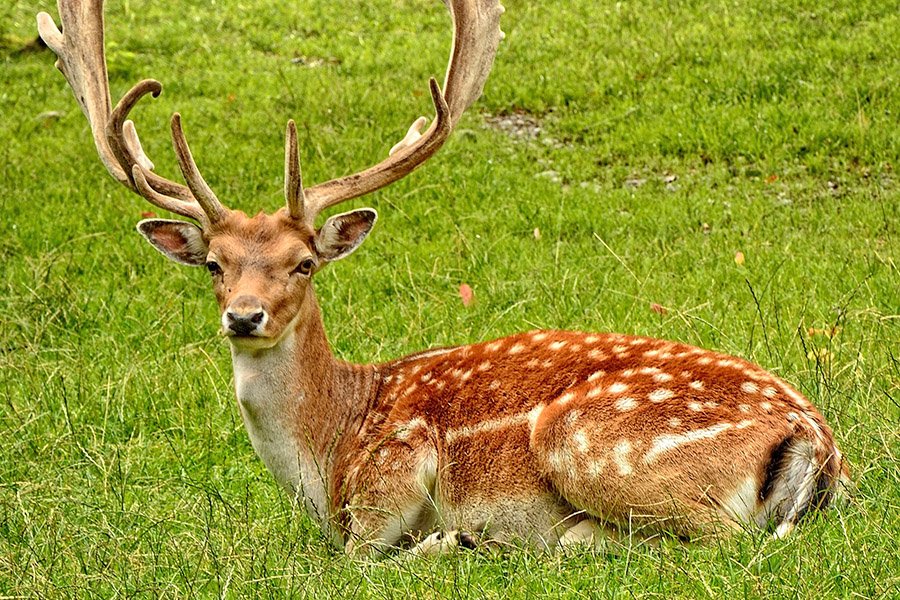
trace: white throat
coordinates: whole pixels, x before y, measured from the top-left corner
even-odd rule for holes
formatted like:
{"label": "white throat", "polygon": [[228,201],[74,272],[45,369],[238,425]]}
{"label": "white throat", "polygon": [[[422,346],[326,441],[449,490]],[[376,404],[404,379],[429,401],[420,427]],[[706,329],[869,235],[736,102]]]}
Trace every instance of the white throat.
{"label": "white throat", "polygon": [[305,399],[303,392],[295,389],[291,375],[294,359],[295,335],[292,330],[275,346],[264,350],[246,349],[231,344],[235,386],[239,409],[253,448],[277,481],[289,492],[302,500],[310,514],[323,525],[327,525],[328,507],[325,465],[318,461],[308,441],[297,438],[301,429],[299,422],[304,410]]}

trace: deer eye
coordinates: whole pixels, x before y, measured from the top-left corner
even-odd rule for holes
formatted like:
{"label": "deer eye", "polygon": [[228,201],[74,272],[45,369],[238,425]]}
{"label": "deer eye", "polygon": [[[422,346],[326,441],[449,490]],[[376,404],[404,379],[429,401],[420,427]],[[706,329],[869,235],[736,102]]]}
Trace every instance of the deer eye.
{"label": "deer eye", "polygon": [[305,276],[309,276],[312,271],[315,267],[315,261],[311,258],[306,258],[298,264],[292,273],[299,274]]}
{"label": "deer eye", "polygon": [[210,260],[205,263],[206,268],[207,268],[211,275],[216,276],[220,275],[224,272],[221,267],[217,262]]}

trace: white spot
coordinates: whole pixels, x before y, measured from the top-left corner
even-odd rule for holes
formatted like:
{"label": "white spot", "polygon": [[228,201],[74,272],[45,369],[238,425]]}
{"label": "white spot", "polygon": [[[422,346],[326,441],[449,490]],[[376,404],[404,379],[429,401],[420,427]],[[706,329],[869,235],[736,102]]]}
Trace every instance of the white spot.
{"label": "white spot", "polygon": [[659,353],[659,358],[667,360],[673,358],[673,354],[669,352],[663,352]]}
{"label": "white spot", "polygon": [[525,350],[525,346],[521,343],[517,343],[512,346],[508,349],[508,354],[516,354],[520,353]]}
{"label": "white spot", "polygon": [[656,402],[656,403],[664,401],[674,397],[674,393],[672,390],[661,388],[653,391],[648,395],[648,399],[652,402]]}
{"label": "white spot", "polygon": [[527,367],[532,369],[537,368],[540,363],[540,361],[536,358],[532,358],[527,361],[526,364]]}
{"label": "white spot", "polygon": [[764,411],[769,412],[772,410],[772,404],[769,402],[764,402],[760,403],[760,406]]}
{"label": "white spot", "polygon": [[762,391],[762,395],[768,398],[773,398],[778,395],[777,389],[771,386],[766,386]]}
{"label": "white spot", "polygon": [[445,438],[448,443],[460,438],[473,436],[482,433],[496,431],[510,428],[526,424],[530,424],[532,428],[537,416],[543,408],[543,405],[539,405],[527,412],[515,414],[482,421],[475,425],[459,427],[452,429],[448,429],[445,433]]}
{"label": "white spot", "polygon": [[735,361],[727,359],[721,359],[717,361],[717,364],[722,367],[731,367],[736,365]]}
{"label": "white spot", "polygon": [[608,392],[614,394],[618,394],[623,392],[627,390],[629,386],[627,384],[620,382],[616,382],[609,386]]}
{"label": "white spot", "polygon": [[751,407],[747,404],[740,404],[738,407],[739,410],[744,413],[749,413]]}
{"label": "white spot", "polygon": [[427,424],[425,420],[421,418],[415,418],[407,422],[398,426],[395,433],[395,437],[399,440],[404,441],[408,439],[412,431],[418,428],[427,426]]}
{"label": "white spot", "polygon": [[484,372],[490,369],[492,365],[491,362],[486,360],[481,363],[476,369],[480,372]]}
{"label": "white spot", "polygon": [[714,438],[722,432],[732,427],[731,423],[722,423],[703,429],[689,431],[682,434],[667,434],[656,437],[651,448],[645,455],[643,460],[647,464],[651,463],[662,454],[683,445],[701,440]]}
{"label": "white spot", "polygon": [[751,426],[755,423],[755,421],[751,419],[745,419],[736,424],[736,429],[744,429]]}
{"label": "white spot", "polygon": [[635,338],[631,340],[630,339],[629,344],[633,346],[642,345],[646,343],[646,340],[643,338]]}
{"label": "white spot", "polygon": [[575,443],[577,451],[582,454],[586,453],[589,447],[587,436],[584,430],[580,428],[573,436],[573,442]]}
{"label": "white spot", "polygon": [[596,398],[603,394],[603,389],[601,385],[594,387],[586,393],[586,397],[590,399]]}
{"label": "white spot", "polygon": [[704,384],[701,380],[696,380],[689,383],[689,387],[695,390],[701,390],[704,388]]}
{"label": "white spot", "polygon": [[557,401],[561,404],[566,404],[575,398],[576,394],[573,392],[568,392],[559,397]]}
{"label": "white spot", "polygon": [[568,412],[565,418],[564,422],[567,427],[571,427],[575,425],[575,423],[580,415],[579,410],[573,410]]}
{"label": "white spot", "polygon": [[657,367],[643,367],[638,370],[642,374],[650,375],[655,374],[661,372],[661,369]]}
{"label": "white spot", "polygon": [[539,404],[527,413],[526,418],[532,433],[539,417],[543,410],[545,405]]}
{"label": "white spot", "polygon": [[600,476],[604,470],[607,464],[606,460],[600,459],[596,461],[592,461],[587,464],[587,469],[588,473],[591,477],[596,478]]}
{"label": "white spot", "polygon": [[567,342],[562,340],[558,340],[560,341],[555,341],[550,343],[548,347],[549,347],[550,350],[557,351],[566,346]]}
{"label": "white spot", "polygon": [[695,412],[701,412],[703,409],[702,405],[698,402],[689,402],[687,406],[691,410]]}
{"label": "white spot", "polygon": [[680,376],[686,379],[691,379],[693,375],[690,371],[685,370],[680,373]]}
{"label": "white spot", "polygon": [[741,384],[741,390],[746,393],[751,394],[758,393],[759,389],[757,384],[751,381],[747,381]]}
{"label": "white spot", "polygon": [[594,335],[589,335],[583,338],[583,342],[586,344],[594,344],[599,341],[598,337]]}
{"label": "white spot", "polygon": [[632,444],[627,440],[622,439],[613,447],[613,456],[618,472],[622,476],[630,476],[633,472],[633,468],[628,460],[628,456],[632,449]]}
{"label": "white spot", "polygon": [[553,366],[554,366],[554,362],[550,359],[545,359],[542,364],[541,366],[544,368],[549,368]]}
{"label": "white spot", "polygon": [[659,355],[660,351],[657,349],[652,349],[644,352],[643,355],[646,357],[655,357]]}
{"label": "white spot", "polygon": [[423,383],[427,383],[431,380],[433,376],[431,372],[427,372],[421,376],[420,381]]}
{"label": "white spot", "polygon": [[556,471],[565,471],[567,462],[571,459],[569,453],[562,450],[556,450],[558,451],[553,451],[548,454],[548,461],[552,469]]}
{"label": "white spot", "polygon": [[607,357],[607,355],[598,349],[594,348],[588,352],[588,357],[592,360],[600,361],[601,360],[605,360]]}
{"label": "white spot", "polygon": [[490,390],[496,390],[500,388],[501,384],[500,380],[493,380],[489,386]]}
{"label": "white spot", "polygon": [[412,394],[417,388],[417,383],[413,383],[405,389],[403,390],[402,395],[404,396],[408,396]]}
{"label": "white spot", "polygon": [[590,375],[587,380],[589,382],[593,382],[605,376],[606,372],[602,370],[597,370]]}
{"label": "white spot", "polygon": [[794,390],[788,386],[784,386],[783,389],[785,393],[799,405],[802,407],[810,406],[809,405],[808,401],[798,392]]}
{"label": "white spot", "polygon": [[799,419],[799,415],[795,412],[790,412],[787,414],[787,418],[789,422],[795,421],[795,420]]}
{"label": "white spot", "polygon": [[659,373],[653,376],[654,381],[662,383],[670,381],[673,379],[672,375],[665,373]]}
{"label": "white spot", "polygon": [[634,398],[628,397],[618,399],[615,404],[616,409],[622,412],[628,411],[633,409],[637,407],[637,402]]}
{"label": "white spot", "polygon": [[682,422],[680,418],[673,417],[668,420],[668,425],[673,428],[676,428],[680,426]]}
{"label": "white spot", "polygon": [[627,352],[628,348],[627,346],[623,345],[616,345],[612,347],[612,351],[617,354],[621,354]]}
{"label": "white spot", "polygon": [[572,352],[579,352],[582,348],[583,347],[579,344],[574,344],[570,346],[569,350]]}
{"label": "white spot", "polygon": [[472,369],[470,369],[461,374],[460,378],[462,381],[466,381],[471,378],[471,377],[473,373]]}
{"label": "white spot", "polygon": [[496,340],[496,341],[489,343],[485,345],[485,351],[490,352],[494,352],[500,349],[503,343],[503,340]]}
{"label": "white spot", "polygon": [[701,357],[697,359],[698,364],[704,365],[708,365],[712,362],[712,358],[708,356],[701,356]]}
{"label": "white spot", "polygon": [[443,390],[446,385],[446,382],[442,379],[440,380],[435,380],[435,384],[434,382],[435,387],[439,390]]}
{"label": "white spot", "polygon": [[537,332],[533,334],[532,335],[532,339],[537,342],[540,342],[545,340],[548,336],[549,335],[545,332]]}
{"label": "white spot", "polygon": [[718,407],[718,403],[711,401],[705,401],[703,404],[704,408],[712,409]]}

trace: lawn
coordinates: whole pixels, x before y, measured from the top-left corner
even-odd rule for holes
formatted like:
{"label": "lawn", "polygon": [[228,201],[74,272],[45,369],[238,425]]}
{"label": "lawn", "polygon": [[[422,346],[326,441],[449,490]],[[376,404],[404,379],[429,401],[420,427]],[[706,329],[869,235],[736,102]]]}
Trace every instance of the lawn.
{"label": "lawn", "polygon": [[[473,342],[538,327],[622,332],[674,339],[749,358],[792,382],[822,409],[852,465],[856,488],[848,504],[814,517],[785,542],[751,534],[704,544],[616,547],[598,553],[460,553],[434,560],[355,562],[329,546],[316,526],[282,493],[252,451],[235,404],[227,343],[217,335],[218,316],[206,273],[163,260],[133,229],[149,205],[112,181],[96,157],[89,130],[49,52],[33,46],[36,11],[57,12],[51,2],[13,0],[0,7],[0,585],[0,597],[417,597],[897,598],[900,594],[900,197],[900,18],[894,2],[727,1],[651,3],[505,1],[504,39],[488,86],[445,148],[420,172],[353,205],[378,209],[377,228],[357,254],[317,275],[317,289],[334,352],[348,361],[380,361],[431,346]],[[297,1],[108,0],[107,50],[114,101],[139,78],[154,77],[166,86],[160,99],[146,101],[134,113],[145,146],[162,174],[177,180],[167,118],[178,109],[203,174],[225,203],[252,213],[281,207],[283,131],[289,117],[299,123],[305,181],[315,184],[379,161],[418,114],[431,114],[426,78],[443,73],[449,44],[449,18],[438,0]],[[463,282],[473,289],[475,302],[464,307],[458,293]]]}

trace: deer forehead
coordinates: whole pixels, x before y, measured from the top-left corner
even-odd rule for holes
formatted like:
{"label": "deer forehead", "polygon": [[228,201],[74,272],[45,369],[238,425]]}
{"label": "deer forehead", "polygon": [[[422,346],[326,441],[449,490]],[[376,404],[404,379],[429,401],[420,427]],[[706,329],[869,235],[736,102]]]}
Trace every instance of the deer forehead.
{"label": "deer forehead", "polygon": [[261,212],[251,218],[239,211],[231,211],[225,219],[211,227],[205,234],[209,240],[210,254],[220,259],[238,262],[250,260],[257,263],[278,264],[284,263],[289,266],[304,256],[313,254],[315,232],[310,226],[289,217],[283,209],[272,215]]}

